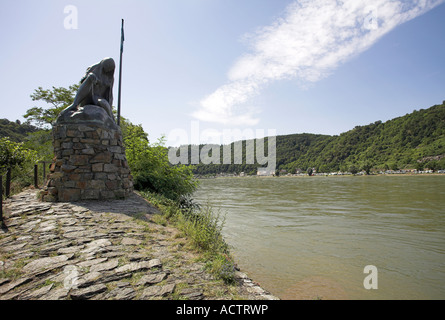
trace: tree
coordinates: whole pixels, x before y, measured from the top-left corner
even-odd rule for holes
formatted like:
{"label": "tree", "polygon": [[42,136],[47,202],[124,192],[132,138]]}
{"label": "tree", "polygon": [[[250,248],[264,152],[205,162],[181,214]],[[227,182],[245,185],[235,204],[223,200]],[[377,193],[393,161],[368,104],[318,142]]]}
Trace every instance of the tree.
{"label": "tree", "polygon": [[415,166],[415,169],[418,171],[423,171],[424,169],[424,163],[422,162],[417,162]]}
{"label": "tree", "polygon": [[161,194],[169,199],[180,202],[191,202],[191,196],[198,186],[198,182],[194,178],[191,168],[183,165],[171,165],[168,158],[168,150],[164,145],[164,138],[160,138],[155,144],[149,144],[147,140],[145,148],[141,149],[140,153],[134,158],[129,154],[130,150],[127,153],[129,161],[129,165],[132,171],[135,188],[139,190],[146,190]]}
{"label": "tree", "polygon": [[37,158],[36,153],[31,150],[25,148],[22,143],[18,143],[10,141],[7,137],[3,137],[5,138],[0,138],[0,174],[3,174],[4,171],[9,168],[14,169],[18,167],[22,167],[25,162],[29,161],[35,163]]}
{"label": "tree", "polygon": [[123,135],[124,144],[126,149],[126,156],[134,181],[135,188],[139,190],[149,191],[161,194],[169,199],[183,203],[187,202],[191,203],[191,196],[197,187],[197,182],[194,178],[191,168],[181,165],[174,166],[170,164],[168,157],[168,149],[164,146],[165,140],[164,138],[159,139],[156,143],[150,144],[147,133],[143,129],[141,125],[135,125],[125,118],[121,118],[121,127]]}
{"label": "tree", "polygon": [[141,160],[140,158],[144,156],[146,151],[149,147],[149,143],[148,134],[144,132],[144,131],[141,125],[135,125],[126,119],[121,117],[121,128],[123,136],[124,143],[126,148],[126,154],[129,164],[134,164]]}
{"label": "tree", "polygon": [[371,170],[373,166],[373,164],[368,160],[366,160],[362,165],[362,170],[364,170],[365,171],[367,175],[369,175]]}
{"label": "tree", "polygon": [[47,161],[53,159],[52,135],[49,129],[53,122],[55,121],[62,110],[71,105],[77,92],[79,85],[73,85],[68,88],[60,87],[57,88],[53,86],[52,89],[43,89],[42,87],[38,87],[30,97],[34,101],[44,101],[50,106],[46,108],[40,107],[29,108],[24,116],[27,125],[31,124],[41,130],[29,134],[25,141],[26,147],[36,151],[42,159]]}
{"label": "tree", "polygon": [[354,164],[349,167],[349,172],[354,175],[358,173],[358,169]]}
{"label": "tree", "polygon": [[437,170],[444,170],[445,168],[445,157],[443,158],[442,158],[438,161],[437,166]]}
{"label": "tree", "polygon": [[399,168],[397,162],[393,162],[391,165],[391,170],[395,171],[399,170]]}
{"label": "tree", "polygon": [[439,169],[439,165],[438,161],[434,160],[432,160],[427,163],[426,163],[425,167],[433,171],[434,172]]}
{"label": "tree", "polygon": [[21,124],[19,120],[13,122],[6,119],[0,119],[0,137],[8,137],[12,141],[16,142],[20,142],[26,139],[27,135],[34,132],[38,130],[36,127],[29,125],[25,124]]}
{"label": "tree", "polygon": [[76,93],[79,88],[78,84],[70,86],[68,89],[61,87],[57,88],[53,86],[52,89],[45,90],[41,87],[38,87],[31,96],[32,101],[43,101],[49,104],[49,108],[45,109],[41,107],[34,107],[28,110],[24,116],[27,120],[27,124],[32,124],[41,129],[45,129],[56,120],[60,112],[73,103]]}
{"label": "tree", "polygon": [[28,149],[36,151],[42,161],[51,161],[54,157],[53,138],[50,130],[38,130],[40,131],[29,133],[28,135],[24,140],[24,146]]}

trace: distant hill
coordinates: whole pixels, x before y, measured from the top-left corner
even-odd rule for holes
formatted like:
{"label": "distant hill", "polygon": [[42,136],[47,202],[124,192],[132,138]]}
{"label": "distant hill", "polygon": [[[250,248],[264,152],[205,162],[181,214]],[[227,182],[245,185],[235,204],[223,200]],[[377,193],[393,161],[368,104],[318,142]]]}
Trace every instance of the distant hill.
{"label": "distant hill", "polygon": [[0,137],[9,137],[11,141],[18,142],[23,142],[29,133],[33,133],[39,130],[35,127],[27,124],[21,124],[18,120],[14,122],[10,121],[6,119],[0,119]]}
{"label": "distant hill", "polygon": [[[309,134],[295,134],[276,137],[277,155],[277,169],[293,173],[298,170],[305,171],[309,168],[314,168],[319,172],[349,171],[352,166],[360,170],[367,167],[381,170],[431,167],[433,169],[445,169],[445,102],[440,105],[436,105],[425,110],[421,110],[384,122],[378,121],[365,126],[358,126],[351,130],[336,136]],[[244,163],[240,165],[228,165],[200,164],[193,167],[194,174],[205,174],[243,172],[254,175],[259,165],[249,165]]]}
{"label": "distant hill", "polygon": [[[308,168],[313,168],[318,172],[350,171],[353,166],[358,170],[373,168],[381,170],[415,168],[445,169],[445,100],[443,104],[424,109],[384,122],[379,121],[363,126],[357,126],[353,129],[337,136],[304,133],[281,136],[276,136],[276,152],[277,170],[285,170],[290,173],[301,171],[306,172]],[[0,137],[7,137],[16,142],[26,141],[34,149],[46,149],[41,154],[48,154],[47,158],[52,158],[51,136],[46,131],[39,135],[39,130],[33,126],[10,121],[6,119],[0,119]],[[231,145],[232,151],[232,164],[200,164],[192,166],[194,174],[239,173],[256,174],[259,164],[246,164],[246,141],[243,141],[243,164],[234,164],[233,156],[234,144]],[[221,163],[224,152],[220,145]],[[189,163],[191,163],[191,152],[189,152]]]}

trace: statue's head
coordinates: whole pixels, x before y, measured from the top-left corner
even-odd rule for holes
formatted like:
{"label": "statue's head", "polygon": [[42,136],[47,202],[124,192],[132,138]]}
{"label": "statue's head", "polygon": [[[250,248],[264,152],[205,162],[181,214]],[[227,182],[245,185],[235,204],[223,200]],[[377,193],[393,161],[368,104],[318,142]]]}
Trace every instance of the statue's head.
{"label": "statue's head", "polygon": [[103,70],[106,73],[114,73],[115,67],[115,63],[113,59],[111,58],[106,58],[101,62]]}

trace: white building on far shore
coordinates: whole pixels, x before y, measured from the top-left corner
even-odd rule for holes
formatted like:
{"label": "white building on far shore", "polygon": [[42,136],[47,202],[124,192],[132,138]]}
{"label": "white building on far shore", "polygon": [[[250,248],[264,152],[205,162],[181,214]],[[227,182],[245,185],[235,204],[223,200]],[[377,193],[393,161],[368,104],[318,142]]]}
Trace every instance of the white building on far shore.
{"label": "white building on far shore", "polygon": [[275,171],[273,171],[267,168],[258,168],[257,172],[257,176],[271,176],[275,175]]}

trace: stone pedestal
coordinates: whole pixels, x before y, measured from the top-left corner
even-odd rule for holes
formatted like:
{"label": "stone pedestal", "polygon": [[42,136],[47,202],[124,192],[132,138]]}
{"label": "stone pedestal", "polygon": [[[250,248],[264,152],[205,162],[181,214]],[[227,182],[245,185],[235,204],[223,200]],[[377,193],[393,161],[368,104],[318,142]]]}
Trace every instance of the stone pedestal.
{"label": "stone pedestal", "polygon": [[53,127],[55,159],[50,168],[49,179],[41,195],[43,201],[52,201],[69,202],[85,200],[96,200],[119,199],[127,197],[133,190],[133,184],[124,149],[121,130],[117,125],[110,126],[99,122],[78,123],[58,123]]}

